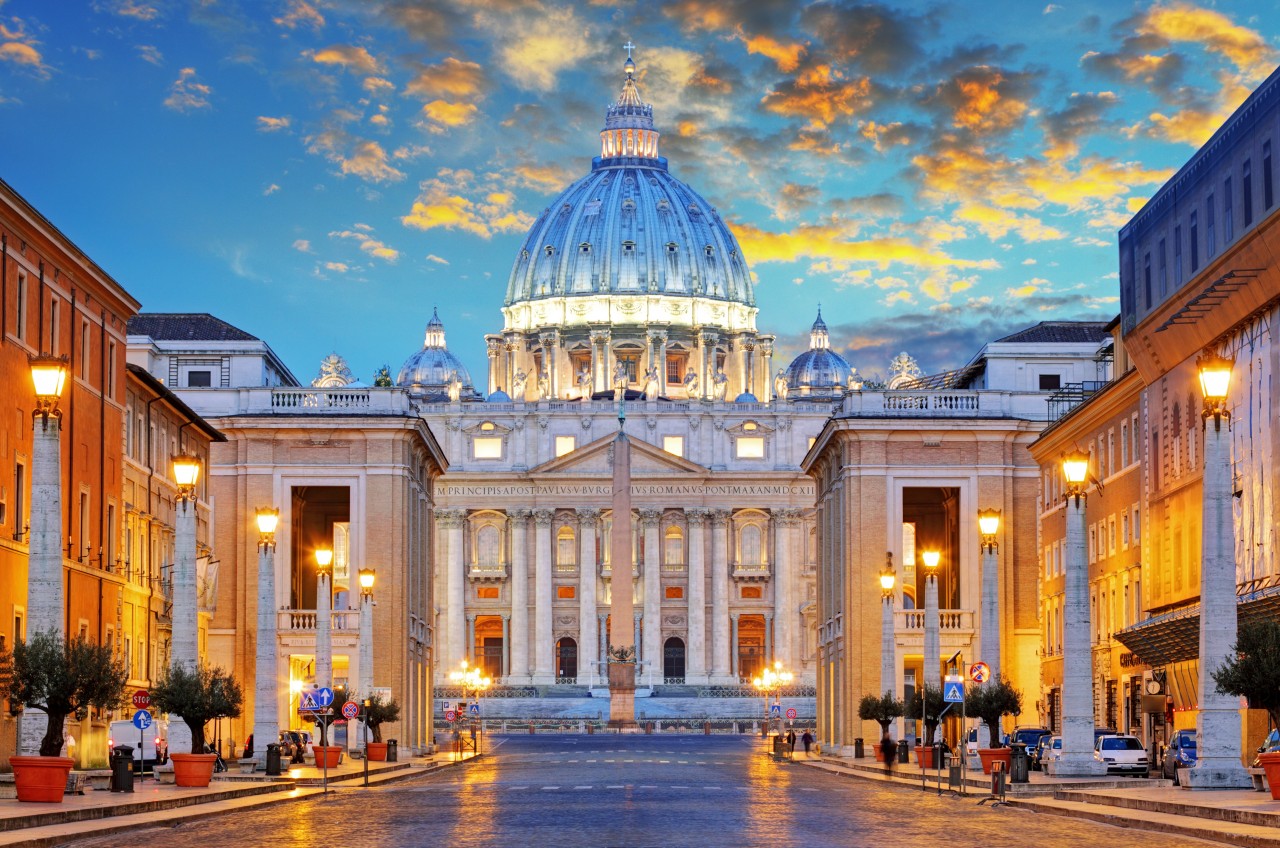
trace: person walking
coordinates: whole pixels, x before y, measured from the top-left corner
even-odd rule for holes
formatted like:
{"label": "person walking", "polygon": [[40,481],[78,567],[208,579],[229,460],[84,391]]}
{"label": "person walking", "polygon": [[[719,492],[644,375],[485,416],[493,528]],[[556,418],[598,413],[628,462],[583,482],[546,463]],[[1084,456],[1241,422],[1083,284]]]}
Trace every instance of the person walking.
{"label": "person walking", "polygon": [[806,729],[801,738],[803,744],[806,757],[810,756],[810,751],[813,741],[813,736],[810,731]]}
{"label": "person walking", "polygon": [[885,769],[887,775],[891,772],[896,756],[896,746],[886,730],[879,744],[881,751]]}
{"label": "person walking", "polygon": [[793,755],[796,741],[796,736],[793,729],[789,729],[785,737],[787,745],[788,753],[789,757]]}

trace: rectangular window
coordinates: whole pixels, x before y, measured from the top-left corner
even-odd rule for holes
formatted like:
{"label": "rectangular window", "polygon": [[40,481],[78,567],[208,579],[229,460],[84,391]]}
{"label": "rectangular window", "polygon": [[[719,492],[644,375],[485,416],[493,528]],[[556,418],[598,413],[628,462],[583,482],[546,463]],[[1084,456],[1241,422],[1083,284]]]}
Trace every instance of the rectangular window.
{"label": "rectangular window", "polygon": [[1233,197],[1231,178],[1227,177],[1224,181],[1223,187],[1224,197],[1224,246],[1230,243],[1234,238],[1234,220]]}
{"label": "rectangular window", "polygon": [[1182,260],[1182,229],[1180,225],[1174,227],[1174,281],[1176,286],[1180,286],[1183,281]]}
{"label": "rectangular window", "polygon": [[187,372],[187,387],[211,387],[211,382],[212,372],[208,370],[193,370]]}
{"label": "rectangular window", "polygon": [[1121,422],[1120,448],[1121,466],[1126,468],[1129,464],[1129,450],[1128,441],[1129,437],[1128,428],[1128,421]]}
{"label": "rectangular window", "polygon": [[1205,241],[1206,257],[1213,257],[1215,250],[1215,218],[1214,195],[1210,194],[1207,199],[1205,205],[1205,213],[1206,235]]}
{"label": "rectangular window", "polygon": [[1143,269],[1144,279],[1144,288],[1145,304],[1149,309],[1153,303],[1151,261],[1150,252],[1144,255]]}
{"label": "rectangular window", "polygon": [[1242,220],[1244,229],[1251,226],[1253,217],[1252,200],[1252,191],[1251,160],[1246,159],[1242,166]]}
{"label": "rectangular window", "polygon": [[1061,388],[1061,375],[1055,374],[1040,374],[1038,377],[1039,390],[1044,391],[1055,391]]}
{"label": "rectangular window", "polygon": [[1114,430],[1109,430],[1107,435],[1106,452],[1107,469],[1109,474],[1115,474],[1116,470],[1115,459],[1115,437]]}
{"label": "rectangular window", "polygon": [[575,598],[575,586],[559,586],[557,589],[557,598],[562,599],[571,599]]}
{"label": "rectangular window", "polygon": [[1107,531],[1108,537],[1108,554],[1114,556],[1117,548],[1117,523],[1114,515],[1108,517]]}
{"label": "rectangular window", "polygon": [[116,561],[116,532],[115,528],[116,516],[116,508],[114,504],[107,504],[106,525],[103,531],[105,542],[104,548],[105,564],[107,568],[114,569]]}
{"label": "rectangular window", "polygon": [[1264,201],[1264,208],[1269,211],[1274,203],[1273,180],[1273,173],[1270,141],[1265,141],[1263,145],[1263,169],[1262,174]]}
{"label": "rectangular window", "polygon": [[[108,399],[114,399],[115,395],[116,377],[116,347],[115,342],[108,342],[108,358],[106,384],[106,395]],[[127,419],[126,420],[126,427],[128,426]]]}
{"label": "rectangular window", "polygon": [[90,379],[91,366],[90,327],[88,320],[82,322],[80,343],[81,377],[87,381]]}
{"label": "rectangular window", "polygon": [[1128,512],[1121,512],[1121,545],[1123,549],[1129,548],[1130,534],[1130,518]]}
{"label": "rectangular window", "polygon": [[15,464],[14,481],[14,502],[13,525],[14,529],[13,538],[20,540],[26,528],[26,507],[25,502],[26,490],[25,467],[21,462]]}
{"label": "rectangular window", "polygon": [[1130,461],[1134,463],[1140,462],[1141,454],[1139,441],[1140,431],[1138,424],[1138,416],[1136,412],[1131,416],[1130,438],[1131,436]]}
{"label": "rectangular window", "polygon": [[50,306],[50,335],[48,347],[51,354],[55,355],[59,355],[59,331],[60,329],[59,302],[56,298],[52,298]]}
{"label": "rectangular window", "polygon": [[15,322],[15,335],[18,340],[26,340],[27,308],[27,276],[20,272],[17,276]]}
{"label": "rectangular window", "polygon": [[1199,266],[1198,223],[1197,212],[1190,212],[1189,225],[1189,241],[1190,269],[1193,273],[1197,271]]}
{"label": "rectangular window", "polygon": [[25,617],[23,611],[16,611],[14,617],[14,622],[13,637],[15,641],[23,641],[25,637],[24,621]]}
{"label": "rectangular window", "polygon": [[560,457],[572,452],[576,446],[576,437],[572,436],[555,436],[555,456]]}
{"label": "rectangular window", "polygon": [[684,596],[683,587],[677,586],[669,586],[665,588],[665,598],[670,599],[683,599]]}
{"label": "rectangular window", "polygon": [[682,436],[663,436],[663,450],[674,455],[684,457],[683,453],[684,441]]}
{"label": "rectangular window", "polygon": [[684,355],[675,353],[668,353],[666,359],[666,382],[671,385],[677,385],[682,384],[684,377],[684,365],[686,358]]}
{"label": "rectangular window", "polygon": [[1167,268],[1167,263],[1166,240],[1162,238],[1159,242],[1158,257],[1158,272],[1159,296],[1163,299],[1167,294],[1167,285],[1168,281]]}
{"label": "rectangular window", "polygon": [[478,459],[502,459],[502,437],[473,437],[473,458]]}
{"label": "rectangular window", "polygon": [[79,529],[77,541],[79,548],[78,560],[82,562],[90,552],[89,537],[89,492],[81,490],[79,498]]}
{"label": "rectangular window", "polygon": [[1131,529],[1133,541],[1136,543],[1140,540],[1140,516],[1139,507],[1135,506],[1132,509]]}
{"label": "rectangular window", "polygon": [[738,437],[736,440],[736,452],[737,458],[743,459],[750,458],[764,458],[764,437]]}
{"label": "rectangular window", "polygon": [[499,591],[498,587],[477,587],[476,593],[478,599],[486,599],[495,600],[499,599]]}
{"label": "rectangular window", "polygon": [[1096,525],[1090,525],[1088,536],[1088,560],[1090,564],[1096,562],[1097,556],[1097,529]]}

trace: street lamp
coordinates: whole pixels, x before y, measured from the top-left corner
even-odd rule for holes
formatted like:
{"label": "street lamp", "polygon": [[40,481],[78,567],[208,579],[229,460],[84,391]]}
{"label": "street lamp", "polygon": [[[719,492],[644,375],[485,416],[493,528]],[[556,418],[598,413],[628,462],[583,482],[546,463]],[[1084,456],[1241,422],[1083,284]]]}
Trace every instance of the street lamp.
{"label": "street lamp", "polygon": [[[1203,396],[1204,437],[1202,491],[1199,707],[1197,717],[1198,753],[1196,765],[1187,771],[1186,784],[1193,788],[1230,788],[1250,786],[1250,779],[1240,760],[1241,721],[1238,698],[1219,692],[1211,676],[1230,656],[1237,637],[1237,588],[1232,511],[1232,479],[1229,438],[1231,416],[1226,405],[1233,362],[1208,349],[1196,360]],[[1226,433],[1221,426],[1223,418],[1227,421]],[[1207,427],[1211,417],[1215,427]]]}
{"label": "street lamp", "polygon": [[791,673],[784,670],[782,662],[778,659],[771,668],[766,665],[760,676],[753,678],[753,686],[764,695],[765,707],[766,728],[768,723],[769,713],[769,695],[773,695],[773,703],[778,706],[778,735],[782,737],[782,720],[780,704],[780,697],[781,689],[792,682],[793,677]]}
{"label": "street lamp", "polygon": [[174,565],[172,611],[172,660],[193,671],[198,665],[198,613],[196,559],[196,486],[200,473],[200,460],[186,452],[171,458],[172,476],[178,490],[175,509]]}
{"label": "street lamp", "polygon": [[1000,674],[1001,658],[999,623],[999,592],[998,535],[1001,519],[1001,511],[997,509],[983,509],[978,512],[979,529],[982,537],[982,569],[981,630],[980,637],[983,659],[989,667],[992,681]]}
{"label": "street lamp", "polygon": [[[492,680],[484,674],[481,668],[474,666],[470,666],[467,660],[463,659],[460,666],[460,670],[450,673],[450,680],[463,690],[464,702],[469,703],[474,699],[478,712],[480,695],[492,685]],[[480,724],[481,734],[475,750],[477,756],[481,754],[483,724]],[[472,728],[474,732],[476,726],[473,720]],[[458,716],[458,721],[462,721],[462,716]],[[473,740],[477,738],[473,735]]]}
{"label": "street lamp", "polygon": [[1085,776],[1098,773],[1106,766],[1093,760],[1092,662],[1090,640],[1091,623],[1089,601],[1087,561],[1085,555],[1085,486],[1088,474],[1089,456],[1078,449],[1062,457],[1061,465],[1065,483],[1065,567],[1063,613],[1062,752],[1060,757],[1050,761],[1051,774],[1068,776]]}
{"label": "street lamp", "polygon": [[333,553],[332,549],[320,548],[314,551],[317,568],[316,646],[315,683],[321,687],[330,687],[332,680],[332,652],[331,619],[332,592],[331,588]]}
{"label": "street lamp", "polygon": [[941,556],[938,550],[927,550],[922,552],[921,556],[925,569],[925,612],[922,684],[935,685],[941,689],[941,667],[940,622],[937,569]]}
{"label": "street lamp", "polygon": [[[372,614],[373,592],[376,574],[375,569],[360,569],[357,574],[360,591],[359,624],[359,677],[357,683],[359,693],[367,699],[373,693],[373,618]],[[366,756],[367,760],[367,732],[365,738]]]}
{"label": "street lamp", "polygon": [[894,611],[893,607],[895,591],[896,577],[892,561],[892,553],[887,553],[885,567],[879,576],[879,582],[882,592],[882,617],[881,676],[880,687],[881,693],[895,690],[896,668],[896,645],[894,629]]}
{"label": "street lamp", "polygon": [[279,510],[269,507],[261,507],[256,510],[256,524],[259,532],[258,551],[258,580],[254,715],[255,757],[271,775],[279,775],[279,760],[275,764],[276,768],[268,770],[267,745],[277,743],[279,739],[279,699],[277,627],[274,557],[276,547],[275,534],[279,519]]}

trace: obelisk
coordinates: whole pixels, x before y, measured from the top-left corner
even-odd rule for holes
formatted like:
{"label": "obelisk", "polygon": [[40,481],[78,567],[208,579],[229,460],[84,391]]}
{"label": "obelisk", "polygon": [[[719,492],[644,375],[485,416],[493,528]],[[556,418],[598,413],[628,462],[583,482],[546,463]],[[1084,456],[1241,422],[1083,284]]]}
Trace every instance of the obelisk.
{"label": "obelisk", "polygon": [[625,423],[625,401],[619,397],[619,430],[612,446],[613,471],[611,549],[611,599],[609,629],[610,654],[608,658],[610,701],[610,727],[628,728],[635,726],[635,710],[634,697],[636,674],[632,572],[633,568],[633,535],[630,492],[630,444],[623,428]]}

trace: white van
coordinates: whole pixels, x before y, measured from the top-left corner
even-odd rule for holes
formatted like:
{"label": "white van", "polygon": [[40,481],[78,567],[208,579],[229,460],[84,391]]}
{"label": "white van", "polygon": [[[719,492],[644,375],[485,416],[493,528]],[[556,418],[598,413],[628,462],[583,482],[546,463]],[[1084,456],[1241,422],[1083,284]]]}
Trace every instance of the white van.
{"label": "white van", "polygon": [[140,760],[145,771],[157,764],[164,764],[168,760],[167,741],[168,729],[166,720],[156,720],[145,730],[140,730],[130,721],[115,721],[110,724],[107,749],[108,759],[113,748],[119,745],[127,745],[133,748],[133,757],[136,762]]}

